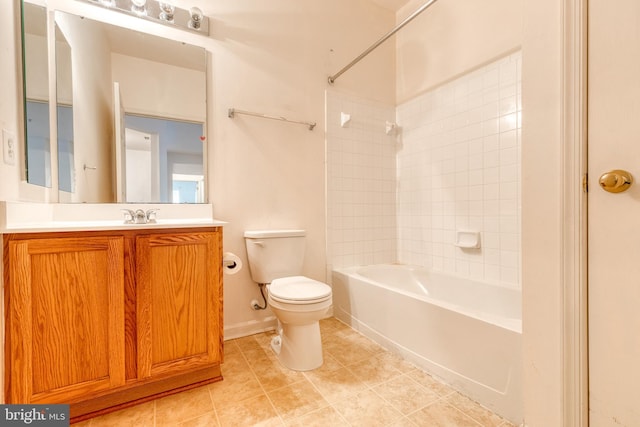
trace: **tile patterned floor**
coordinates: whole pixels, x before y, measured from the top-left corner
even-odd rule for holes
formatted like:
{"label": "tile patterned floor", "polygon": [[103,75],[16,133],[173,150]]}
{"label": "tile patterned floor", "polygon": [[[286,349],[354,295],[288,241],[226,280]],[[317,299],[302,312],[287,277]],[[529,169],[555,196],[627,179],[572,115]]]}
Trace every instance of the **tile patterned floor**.
{"label": "tile patterned floor", "polygon": [[273,331],[225,342],[225,362],[222,368],[224,381],[153,401],[77,424],[76,427],[141,427],[292,426],[308,427],[373,426],[513,427],[513,425],[384,349],[336,319],[321,320],[325,364],[319,369],[303,373],[284,369],[275,358],[269,346]]}

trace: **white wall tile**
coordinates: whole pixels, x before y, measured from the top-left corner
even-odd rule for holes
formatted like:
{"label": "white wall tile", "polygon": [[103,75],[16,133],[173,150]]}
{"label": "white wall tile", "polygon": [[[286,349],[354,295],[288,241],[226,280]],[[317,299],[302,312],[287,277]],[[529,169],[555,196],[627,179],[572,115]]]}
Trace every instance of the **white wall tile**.
{"label": "white wall tile", "polygon": [[[396,261],[397,248],[396,193],[395,136],[385,134],[385,121],[395,122],[396,114],[394,106],[380,104],[335,92],[330,90],[327,94],[327,216],[328,258],[334,268],[352,265],[376,263],[387,263]],[[352,114],[352,119],[347,128],[340,127],[340,111]]]}
{"label": "white wall tile", "polygon": [[[429,100],[430,108],[413,117],[411,123],[404,122],[402,113],[410,104],[398,106],[397,120],[403,130],[402,146],[398,153],[398,200],[424,197],[429,189],[431,209],[414,209],[415,204],[398,203],[398,218],[430,214],[431,236],[431,254],[422,253],[425,260],[431,259],[432,268],[467,275],[473,278],[517,284],[519,275],[520,237],[519,117],[521,106],[519,63],[521,54],[517,52],[425,94],[416,99]],[[481,232],[482,248],[475,253],[462,252],[453,245],[456,228],[474,228]],[[399,221],[399,248],[404,248],[402,241],[405,235],[416,238],[416,231],[402,233],[405,222]],[[429,128],[421,140],[415,137],[415,129]],[[407,263],[409,254],[399,249],[398,260]],[[429,145],[420,158],[415,155],[423,147]]]}
{"label": "white wall tile", "polygon": [[[521,54],[517,52],[395,107],[382,105],[331,91],[327,95],[327,198],[329,259],[334,267],[396,261],[427,266],[437,270],[465,275],[477,279],[518,285],[520,273],[520,143],[521,107],[520,75]],[[480,230],[482,247],[476,251],[462,251],[454,246],[455,231],[462,228]],[[399,123],[401,139],[398,144],[394,136],[384,134],[384,120]],[[349,128],[340,128],[339,113],[348,109],[353,118]]]}

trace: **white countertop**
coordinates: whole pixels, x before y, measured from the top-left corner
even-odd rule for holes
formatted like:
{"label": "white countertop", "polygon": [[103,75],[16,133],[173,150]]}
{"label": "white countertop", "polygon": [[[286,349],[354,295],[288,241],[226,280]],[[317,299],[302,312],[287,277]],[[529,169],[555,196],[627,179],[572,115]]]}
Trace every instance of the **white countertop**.
{"label": "white countertop", "polygon": [[[211,204],[197,204],[193,205],[179,204],[58,204],[15,202],[0,202],[0,234],[19,233],[116,230],[208,227],[224,226],[226,222],[214,219]],[[157,222],[144,224],[124,224],[124,214],[121,209],[142,210],[156,209]]]}

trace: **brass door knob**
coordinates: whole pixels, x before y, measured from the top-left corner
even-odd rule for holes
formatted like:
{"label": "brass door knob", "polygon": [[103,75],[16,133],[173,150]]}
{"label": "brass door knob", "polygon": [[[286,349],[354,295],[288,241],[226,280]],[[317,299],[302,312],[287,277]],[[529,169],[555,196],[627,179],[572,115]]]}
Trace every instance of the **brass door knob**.
{"label": "brass door knob", "polygon": [[599,183],[602,188],[606,191],[613,193],[619,193],[625,191],[630,187],[633,182],[633,177],[629,172],[622,170],[612,170],[601,175],[599,179]]}

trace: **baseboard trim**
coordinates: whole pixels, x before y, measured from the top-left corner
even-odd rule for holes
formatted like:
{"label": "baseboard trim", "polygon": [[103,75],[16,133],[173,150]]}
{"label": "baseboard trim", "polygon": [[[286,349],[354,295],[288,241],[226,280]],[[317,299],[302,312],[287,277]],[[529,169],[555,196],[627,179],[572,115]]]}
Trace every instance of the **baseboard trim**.
{"label": "baseboard trim", "polygon": [[263,319],[244,322],[224,326],[224,339],[227,340],[243,337],[256,334],[275,329],[277,325],[277,320],[275,316],[270,316]]}

